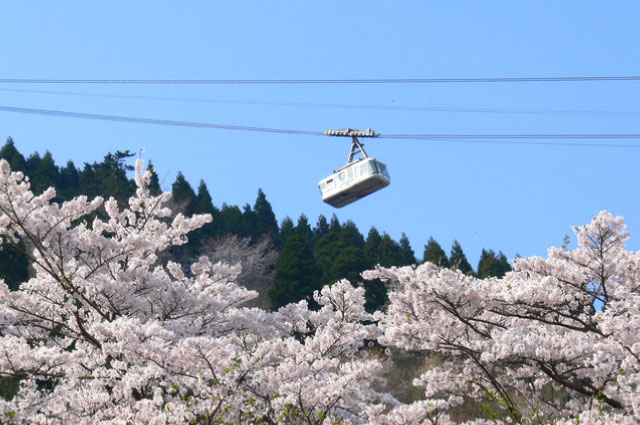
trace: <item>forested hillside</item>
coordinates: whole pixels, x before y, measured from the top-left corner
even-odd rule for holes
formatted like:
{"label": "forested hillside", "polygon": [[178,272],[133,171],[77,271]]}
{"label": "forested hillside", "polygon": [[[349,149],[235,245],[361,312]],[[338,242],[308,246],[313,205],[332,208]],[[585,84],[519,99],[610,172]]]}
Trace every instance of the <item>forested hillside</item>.
{"label": "forested hillside", "polygon": [[[328,219],[321,215],[313,226],[303,213],[295,222],[287,216],[279,223],[264,192],[260,188],[253,206],[247,204],[241,207],[224,203],[216,207],[205,181],[201,181],[195,190],[181,172],[171,186],[173,209],[188,216],[200,213],[212,214],[213,221],[189,235],[189,243],[171,249],[168,255],[173,260],[185,264],[206,253],[211,259],[243,264],[243,271],[237,282],[261,294],[253,304],[265,308],[276,308],[305,298],[313,304],[311,295],[325,284],[344,278],[364,286],[367,310],[372,311],[380,308],[387,300],[386,289],[380,280],[366,281],[360,276],[361,272],[379,265],[385,267],[409,265],[420,263],[405,234],[397,242],[386,233],[372,227],[365,237],[351,220],[341,223],[335,215]],[[50,186],[56,189],[56,201],[69,200],[78,195],[113,197],[122,205],[133,195],[136,186],[130,175],[133,155],[130,151],[107,153],[100,162],[86,163],[79,168],[71,161],[59,167],[49,151],[42,155],[36,152],[26,156],[17,149],[10,137],[0,151],[0,157],[9,161],[12,170],[21,171],[29,177],[32,189],[37,195]],[[470,265],[460,244],[455,240],[448,255],[435,239],[430,238],[423,251],[422,262],[429,262],[478,277],[502,276],[511,269],[504,253],[483,249],[476,271]],[[29,266],[27,258],[17,250],[9,247],[0,252],[0,274],[14,290],[29,277]],[[154,194],[162,191],[157,175],[153,170],[151,189]]]}

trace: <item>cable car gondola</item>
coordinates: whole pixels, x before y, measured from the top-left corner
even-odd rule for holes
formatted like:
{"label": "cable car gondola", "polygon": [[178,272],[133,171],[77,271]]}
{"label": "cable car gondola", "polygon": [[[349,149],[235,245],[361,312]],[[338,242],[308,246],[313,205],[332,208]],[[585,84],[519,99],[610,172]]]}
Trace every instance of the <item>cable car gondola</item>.
{"label": "cable car gondola", "polygon": [[[332,136],[339,136],[352,137],[352,143],[348,160],[346,165],[336,170],[330,175],[319,182],[318,186],[322,196],[322,200],[333,207],[340,208],[379,190],[390,184],[390,178],[385,164],[373,158],[368,157],[358,137],[375,137],[379,135],[369,129],[363,131],[351,129],[335,130],[328,130],[323,133]],[[354,156],[359,153],[363,155],[354,161]]]}

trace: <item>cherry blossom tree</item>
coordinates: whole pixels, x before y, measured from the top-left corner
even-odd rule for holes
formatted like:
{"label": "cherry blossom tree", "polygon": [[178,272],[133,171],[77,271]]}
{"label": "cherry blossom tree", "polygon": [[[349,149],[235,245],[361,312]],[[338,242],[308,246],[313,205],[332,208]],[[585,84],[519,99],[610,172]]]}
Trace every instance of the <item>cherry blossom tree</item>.
{"label": "cherry blossom tree", "polygon": [[[152,195],[148,189],[151,176],[139,159],[135,168],[136,193],[122,211],[115,200],[77,198],[61,204],[54,203],[55,192],[52,188],[35,197],[26,178],[2,160],[0,164],[0,238],[25,246],[33,267],[32,277],[13,292],[0,281],[0,377],[19,383],[15,394],[0,401],[1,424],[370,424],[377,425],[452,424],[451,409],[473,399],[491,402],[500,418],[473,418],[468,424],[508,423],[529,424],[631,424],[640,421],[640,298],[640,254],[625,250],[628,237],[623,220],[601,212],[589,225],[575,228],[579,246],[573,250],[551,248],[547,259],[535,257],[515,260],[514,271],[502,278],[478,279],[426,263],[418,267],[380,268],[365,273],[365,278],[384,280],[389,286],[389,304],[385,312],[366,313],[363,289],[342,280],[313,294],[319,308],[311,310],[305,301],[270,312],[245,306],[258,294],[235,284],[242,268],[202,257],[185,269],[177,263],[161,260],[168,247],[185,244],[189,232],[211,221],[210,215],[174,216],[167,207],[171,194]],[[440,360],[413,383],[424,388],[425,400],[403,405],[380,389],[384,356],[375,355],[369,344],[421,351]]]}
{"label": "cherry blossom tree", "polygon": [[239,285],[257,292],[258,296],[249,302],[248,305],[267,309],[272,305],[267,293],[273,285],[274,275],[279,256],[278,251],[274,248],[270,237],[266,235],[251,245],[251,238],[236,235],[229,234],[215,238],[208,238],[203,241],[200,253],[207,256],[211,262],[224,262],[232,264],[238,263],[242,264],[242,269],[235,282]]}
{"label": "cherry blossom tree", "polygon": [[[386,312],[376,314],[382,334],[379,342],[409,350],[420,350],[441,356],[440,364],[424,373],[414,384],[425,387],[426,400],[421,403],[424,423],[448,423],[448,410],[468,399],[493,400],[500,414],[513,423],[548,423],[567,424],[584,423],[631,424],[640,421],[640,253],[624,250],[628,236],[623,219],[602,211],[589,225],[574,228],[578,243],[577,249],[550,248],[547,259],[536,257],[514,260],[514,271],[501,278],[478,279],[428,264],[417,267],[391,268],[365,272],[366,278],[381,278],[392,288],[389,294],[390,304]],[[415,419],[420,413],[417,404],[412,410]]]}
{"label": "cherry blossom tree", "polygon": [[[188,232],[210,221],[210,216],[183,217],[180,213],[170,220],[171,212],[166,206],[171,194],[152,196],[147,188],[152,174],[143,174],[143,162],[137,161],[135,174],[137,189],[126,210],[119,211],[116,201],[80,197],[60,205],[51,202],[56,193],[52,188],[35,197],[22,173],[12,172],[6,161],[0,161],[0,235],[10,241],[22,241],[27,247],[35,274],[14,293],[0,283],[0,378],[19,380],[19,390],[11,399],[0,401],[1,423],[28,424],[140,424],[226,423],[276,424],[366,423],[366,408],[372,404],[392,404],[396,401],[372,390],[381,362],[366,357],[362,349],[365,339],[377,338],[377,329],[364,309],[363,290],[343,281],[314,295],[321,310],[311,312],[304,301],[272,313],[241,306],[257,294],[233,283],[241,269],[202,257],[185,272],[177,263],[160,263],[157,256],[168,247],[185,243]],[[105,214],[92,216],[102,204]]]}

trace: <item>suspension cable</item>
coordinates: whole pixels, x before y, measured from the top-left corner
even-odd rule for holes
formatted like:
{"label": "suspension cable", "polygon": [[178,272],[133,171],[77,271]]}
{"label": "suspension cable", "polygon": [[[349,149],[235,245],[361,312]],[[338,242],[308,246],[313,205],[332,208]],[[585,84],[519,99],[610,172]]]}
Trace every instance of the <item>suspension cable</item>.
{"label": "suspension cable", "polygon": [[442,112],[465,113],[514,114],[559,115],[617,116],[624,117],[640,116],[640,112],[636,111],[608,110],[592,110],[530,109],[492,108],[446,107],[410,105],[405,106],[395,105],[354,104],[332,103],[298,102],[242,100],[164,96],[135,95],[49,90],[39,90],[8,88],[0,88],[0,92],[8,92],[38,94],[47,94],[69,96],[140,100],[184,102],[229,104],[236,105],[252,105],[263,106],[320,108],[343,109],[378,110],[406,111]]}
{"label": "suspension cable", "polygon": [[174,126],[203,128],[232,130],[262,132],[304,135],[323,135],[323,133],[318,131],[311,131],[271,128],[221,124],[197,122],[135,117],[108,115],[43,109],[25,108],[0,105],[0,111],[52,116],[72,118],[77,118],[108,121],[114,121],[135,123]]}
{"label": "suspension cable", "polygon": [[467,78],[381,78],[351,79],[48,79],[26,78],[8,78],[0,79],[0,84],[142,84],[169,85],[210,85],[233,84],[267,84],[271,85],[280,84],[422,84],[445,83],[520,83],[543,82],[583,82],[606,81],[640,81],[640,76],[636,75],[627,76],[570,76],[548,77],[489,77]]}
{"label": "suspension cable", "polygon": [[[575,143],[546,142],[534,140],[549,139],[636,139],[640,140],[640,133],[613,133],[587,134],[582,134],[381,134],[378,138],[391,139],[439,140],[480,143],[492,143],[542,145],[554,145],[600,147],[631,148],[640,148],[640,144]],[[187,127],[244,131],[317,136],[326,135],[321,131],[314,131],[222,124],[199,122],[110,115],[17,107],[0,105],[0,111],[70,118],[76,118],[107,121]],[[521,142],[509,142],[505,139],[526,140]]]}

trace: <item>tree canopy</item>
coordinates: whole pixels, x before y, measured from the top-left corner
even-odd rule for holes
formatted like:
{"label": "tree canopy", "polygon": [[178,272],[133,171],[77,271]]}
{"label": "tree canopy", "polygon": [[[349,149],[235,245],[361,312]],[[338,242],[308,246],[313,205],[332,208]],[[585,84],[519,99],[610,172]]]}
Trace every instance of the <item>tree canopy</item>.
{"label": "tree canopy", "polygon": [[[473,409],[465,424],[631,425],[640,422],[640,296],[640,253],[625,249],[629,236],[623,219],[602,211],[588,225],[576,227],[577,249],[550,248],[547,258],[519,258],[504,276],[481,279],[427,262],[418,266],[378,267],[362,276],[389,284],[388,304],[374,315],[365,311],[365,290],[344,279],[324,286],[309,274],[290,291],[305,289],[304,299],[270,312],[244,306],[258,294],[235,284],[241,268],[201,257],[184,267],[173,261],[161,261],[163,251],[186,242],[188,234],[211,221],[211,215],[184,216],[170,212],[170,193],[153,196],[149,189],[151,174],[138,159],[135,169],[135,193],[123,207],[114,199],[79,197],[60,203],[53,188],[35,195],[21,173],[12,173],[8,161],[0,159],[0,235],[4,243],[23,248],[33,267],[33,276],[13,291],[0,281],[0,390],[0,421],[9,424],[88,424],[137,423],[344,425],[454,425],[454,408],[479,402],[485,410]],[[433,360],[411,384],[421,388],[424,398],[404,404],[385,391],[383,372],[387,358],[408,350],[431,354]],[[298,278],[301,268],[314,268],[314,254],[303,236],[295,233],[286,240],[279,261],[284,265],[277,277],[286,283]],[[365,247],[346,245],[332,272],[348,274],[359,262]],[[354,239],[353,228],[334,225],[322,239],[345,228],[346,235],[336,234],[327,244]]]}

